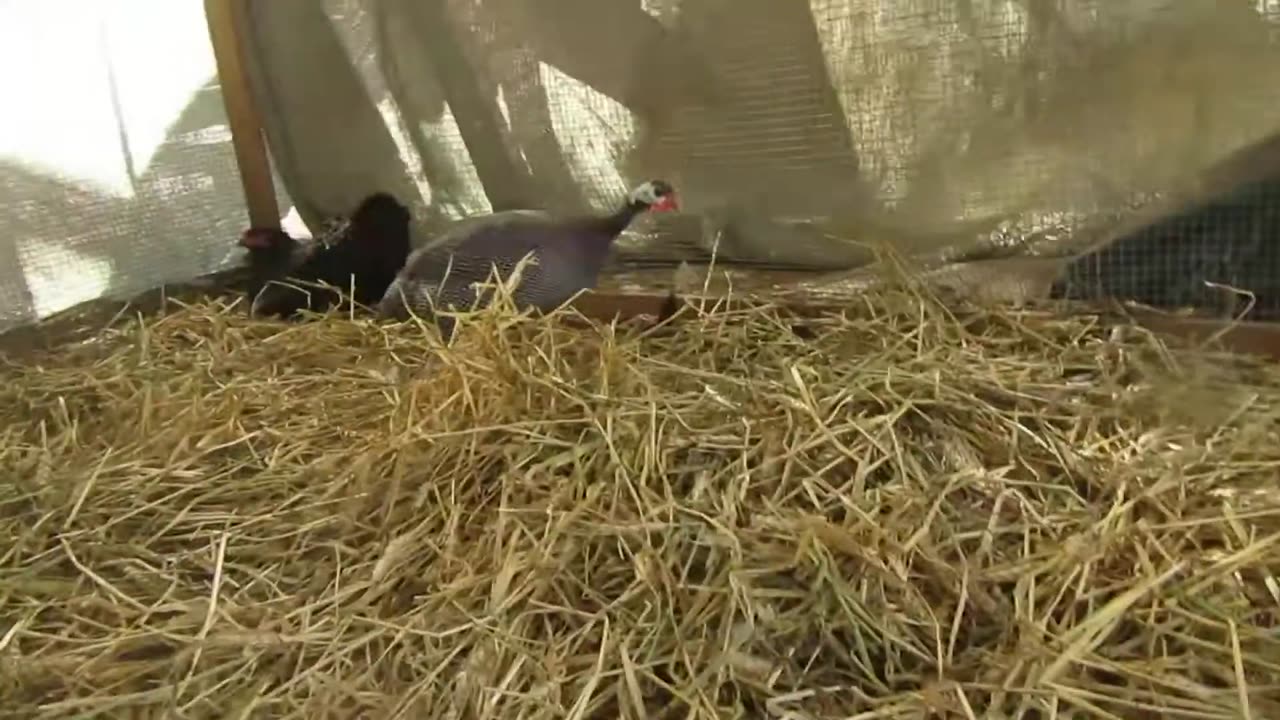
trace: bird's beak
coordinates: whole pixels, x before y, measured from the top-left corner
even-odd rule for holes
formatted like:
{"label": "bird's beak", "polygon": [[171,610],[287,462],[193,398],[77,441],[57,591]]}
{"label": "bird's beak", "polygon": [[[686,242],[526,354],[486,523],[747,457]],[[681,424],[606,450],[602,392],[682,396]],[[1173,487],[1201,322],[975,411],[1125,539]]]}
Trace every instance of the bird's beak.
{"label": "bird's beak", "polygon": [[659,212],[679,211],[679,203],[675,193],[670,193],[658,199],[651,207],[651,211]]}

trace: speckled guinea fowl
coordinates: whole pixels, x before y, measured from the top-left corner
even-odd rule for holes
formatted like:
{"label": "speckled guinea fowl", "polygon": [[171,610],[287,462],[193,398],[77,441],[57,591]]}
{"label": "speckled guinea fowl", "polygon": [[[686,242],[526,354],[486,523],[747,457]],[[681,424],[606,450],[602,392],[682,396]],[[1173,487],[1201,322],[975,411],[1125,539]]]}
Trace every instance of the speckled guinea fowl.
{"label": "speckled guinea fowl", "polygon": [[[403,320],[411,313],[426,318],[434,317],[433,309],[467,310],[488,301],[488,297],[478,298],[474,283],[488,281],[495,266],[501,278],[507,278],[525,255],[533,254],[537,264],[527,264],[512,297],[518,309],[554,310],[582,290],[594,288],[616,238],[640,213],[678,210],[676,194],[670,184],[661,180],[650,180],[631,191],[622,207],[610,215],[557,219],[541,211],[509,211],[463,220],[429,245],[413,253],[379,305],[379,311],[386,316]],[[452,318],[440,317],[436,320],[445,338],[452,334]]]}

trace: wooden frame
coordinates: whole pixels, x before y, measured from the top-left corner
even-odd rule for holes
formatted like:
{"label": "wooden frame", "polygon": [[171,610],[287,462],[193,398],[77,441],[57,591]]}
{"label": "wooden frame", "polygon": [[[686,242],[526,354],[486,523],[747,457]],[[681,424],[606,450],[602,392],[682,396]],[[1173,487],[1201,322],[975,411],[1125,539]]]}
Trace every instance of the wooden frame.
{"label": "wooden frame", "polygon": [[245,28],[248,20],[248,0],[205,0],[206,19],[217,68],[218,75],[251,226],[279,228],[280,211],[272,177],[271,167],[261,114],[256,103],[247,69]]}

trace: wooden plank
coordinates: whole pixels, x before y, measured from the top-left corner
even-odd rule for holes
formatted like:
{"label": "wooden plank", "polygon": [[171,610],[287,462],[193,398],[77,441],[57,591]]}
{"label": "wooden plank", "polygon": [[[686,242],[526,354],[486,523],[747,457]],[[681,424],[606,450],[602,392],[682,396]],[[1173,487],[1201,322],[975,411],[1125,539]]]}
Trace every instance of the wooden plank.
{"label": "wooden plank", "polygon": [[278,228],[280,224],[280,211],[272,179],[271,168],[260,112],[254,99],[247,71],[245,33],[248,17],[247,0],[205,0],[206,18],[217,67],[221,89],[251,225]]}
{"label": "wooden plank", "polygon": [[1236,354],[1261,356],[1276,361],[1280,361],[1280,323],[1260,322],[1235,322],[1203,318],[1181,317],[1146,311],[1138,312],[1130,310],[1129,313],[1134,323],[1171,342],[1175,346],[1198,346],[1209,344]]}
{"label": "wooden plank", "polygon": [[[1280,323],[1252,322],[1232,322],[1202,318],[1181,317],[1146,311],[1128,310],[1125,318],[1104,312],[1108,326],[1130,323],[1151,331],[1175,347],[1210,345],[1237,354],[1259,356],[1280,362]],[[584,316],[595,320],[608,321],[616,318],[624,320],[645,316],[663,318],[691,298],[672,300],[670,293],[597,292],[583,294],[574,301],[573,307]],[[849,304],[827,299],[772,297],[766,295],[755,300],[771,301],[787,314],[800,318],[838,313]],[[709,306],[714,305],[718,299],[710,296],[707,300]]]}
{"label": "wooden plank", "polygon": [[[147,315],[162,309],[165,299],[180,298],[189,302],[225,295],[227,287],[242,280],[243,270],[236,269],[196,284],[154,290],[125,301],[92,301],[60,313],[41,322],[0,333],[0,357],[16,362],[34,352],[47,351],[92,335],[125,313]],[[1131,324],[1148,329],[1174,346],[1198,346],[1209,343],[1232,353],[1254,355],[1280,362],[1280,323],[1241,322],[1235,323],[1212,319],[1181,317],[1130,308],[1122,314],[1103,312],[1105,325]],[[665,319],[684,304],[699,301],[689,297],[674,299],[669,292],[606,292],[584,292],[571,305],[584,317],[603,322],[644,318]],[[796,318],[809,318],[838,313],[850,303],[827,299],[772,297],[764,293],[749,302],[773,302],[783,313]],[[732,300],[713,295],[705,298],[709,307],[722,302],[721,308],[732,310],[747,299],[740,296]]]}

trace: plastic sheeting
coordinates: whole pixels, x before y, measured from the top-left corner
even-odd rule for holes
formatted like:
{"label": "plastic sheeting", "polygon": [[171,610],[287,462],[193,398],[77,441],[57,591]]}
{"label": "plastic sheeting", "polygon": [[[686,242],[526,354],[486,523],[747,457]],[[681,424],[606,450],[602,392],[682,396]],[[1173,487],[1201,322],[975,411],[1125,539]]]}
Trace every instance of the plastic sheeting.
{"label": "plastic sheeting", "polygon": [[[678,185],[687,211],[677,218],[641,223],[623,242],[621,262],[656,265],[706,259],[713,245],[721,262],[776,268],[845,269],[865,264],[880,242],[932,262],[1006,254],[1058,256],[1080,251],[1091,236],[1077,232],[1123,214],[1142,196],[1184,182],[1231,152],[1280,129],[1280,51],[1275,42],[1277,6],[1204,0],[809,0],[275,0],[250,3],[249,61],[276,169],[306,222],[345,212],[372,189],[390,190],[415,206],[420,240],[454,217],[512,207],[605,211],[637,180],[660,175]],[[0,179],[0,295],[4,323],[39,316],[57,306],[34,288],[82,286],[65,297],[129,290],[198,275],[235,260],[228,246],[245,222],[204,30],[193,3],[50,1],[0,6],[0,27],[22,36],[0,44],[18,77],[20,128],[0,127],[8,142]],[[69,163],[36,171],[24,150],[35,135],[63,138],[101,154],[129,157],[127,180],[106,191]],[[138,108],[181,93],[187,105],[170,118],[159,147],[143,162],[117,138],[134,138]],[[87,278],[83,257],[99,260],[107,280]],[[87,38],[68,55],[68,24]],[[201,67],[178,78],[176,57]]]}

